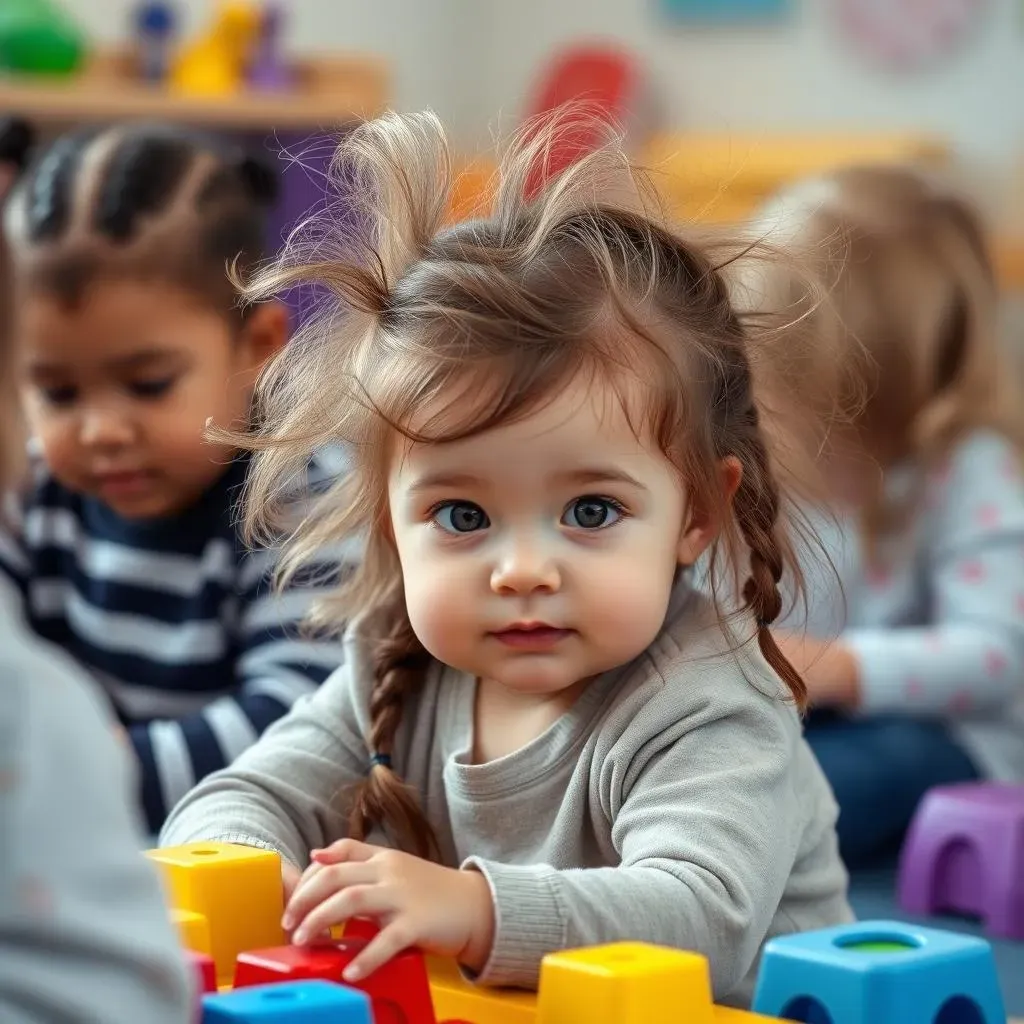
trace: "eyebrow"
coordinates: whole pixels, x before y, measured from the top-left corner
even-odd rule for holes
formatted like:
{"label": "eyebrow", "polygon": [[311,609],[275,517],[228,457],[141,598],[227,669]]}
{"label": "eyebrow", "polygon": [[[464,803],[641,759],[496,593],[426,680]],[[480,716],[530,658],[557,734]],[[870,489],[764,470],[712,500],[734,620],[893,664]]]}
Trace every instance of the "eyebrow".
{"label": "eyebrow", "polygon": [[[627,472],[615,467],[594,466],[577,469],[558,475],[560,481],[581,486],[592,486],[604,483],[621,483],[646,492],[648,488]],[[431,490],[469,488],[482,485],[483,481],[472,474],[455,472],[440,472],[425,475],[415,480],[408,489],[411,494]]]}
{"label": "eyebrow", "polygon": [[583,486],[594,485],[604,483],[622,483],[642,491],[648,491],[647,487],[626,471],[615,467],[607,466],[584,467],[561,475],[562,480]]}
{"label": "eyebrow", "polygon": [[[176,350],[168,348],[149,348],[105,361],[103,365],[105,369],[115,372],[135,370],[155,363],[171,361],[182,358],[182,354]],[[67,372],[67,368],[64,364],[41,361],[31,361],[28,367],[29,372],[36,376],[54,376]]]}

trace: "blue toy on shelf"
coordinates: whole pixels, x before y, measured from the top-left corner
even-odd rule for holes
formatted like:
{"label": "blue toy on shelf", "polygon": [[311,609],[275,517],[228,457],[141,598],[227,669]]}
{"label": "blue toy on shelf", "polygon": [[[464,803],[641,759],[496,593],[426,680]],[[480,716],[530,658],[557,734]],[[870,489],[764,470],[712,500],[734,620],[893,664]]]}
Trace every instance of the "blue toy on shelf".
{"label": "blue toy on shelf", "polygon": [[202,1024],[373,1024],[369,997],[357,990],[323,980],[304,980],[243,988],[204,997]]}
{"label": "blue toy on shelf", "polygon": [[871,921],[773,939],[765,948],[754,996],[754,1012],[815,1024],[1005,1024],[1006,1016],[990,945],[980,938],[890,921]]}

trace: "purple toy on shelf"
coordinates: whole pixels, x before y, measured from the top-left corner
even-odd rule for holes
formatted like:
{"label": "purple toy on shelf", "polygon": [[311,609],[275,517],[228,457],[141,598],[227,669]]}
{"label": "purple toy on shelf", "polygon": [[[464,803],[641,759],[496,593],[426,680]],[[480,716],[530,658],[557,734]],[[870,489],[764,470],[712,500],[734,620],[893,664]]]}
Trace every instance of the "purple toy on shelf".
{"label": "purple toy on shelf", "polygon": [[934,788],[924,797],[916,813],[901,853],[898,887],[899,903],[906,911],[919,914],[949,912],[978,916],[991,935],[1024,940],[1024,786],[987,782]]}
{"label": "purple toy on shelf", "polygon": [[259,39],[246,77],[250,88],[261,91],[283,91],[291,88],[293,84],[293,72],[285,58],[281,41],[284,19],[284,11],[281,5],[267,0],[261,11],[261,23]]}

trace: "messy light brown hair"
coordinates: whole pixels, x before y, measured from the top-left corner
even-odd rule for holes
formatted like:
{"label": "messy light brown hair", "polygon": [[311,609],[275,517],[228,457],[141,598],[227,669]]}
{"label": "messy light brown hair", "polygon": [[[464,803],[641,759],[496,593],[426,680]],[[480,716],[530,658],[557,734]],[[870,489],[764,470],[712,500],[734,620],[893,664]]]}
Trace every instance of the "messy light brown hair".
{"label": "messy light brown hair", "polygon": [[[781,432],[765,430],[754,380],[767,372],[769,349],[790,349],[791,333],[766,317],[741,319],[732,305],[721,268],[738,257],[736,247],[709,248],[684,240],[668,223],[611,131],[606,145],[556,176],[543,173],[554,145],[575,128],[568,114],[522,132],[503,155],[490,211],[463,223],[446,223],[454,174],[444,133],[434,115],[388,115],[359,126],[340,144],[335,167],[342,192],[338,214],[316,217],[295,237],[282,259],[248,282],[247,298],[260,300],[298,283],[316,283],[333,297],[268,368],[258,387],[262,421],[245,443],[256,452],[247,487],[248,526],[255,540],[273,539],[287,523],[288,489],[314,450],[340,441],[349,447],[352,468],[317,501],[286,544],[282,563],[285,576],[307,565],[322,548],[356,537],[365,544],[360,565],[319,613],[320,624],[340,623],[356,613],[379,612],[390,627],[377,649],[368,743],[376,758],[352,803],[351,834],[363,838],[375,824],[389,828],[403,846],[426,856],[437,850],[415,798],[389,763],[405,700],[419,685],[432,659],[412,630],[404,601],[402,571],[389,528],[387,473],[396,439],[429,444],[464,438],[530,415],[580,375],[613,390],[638,435],[653,441],[685,479],[691,508],[707,510],[721,530],[711,554],[742,568],[738,591],[762,653],[802,708],[805,684],[777,647],[769,628],[781,612],[780,579],[796,569],[780,514]],[[729,457],[737,459],[743,474],[731,505],[721,491],[720,466]],[[429,406],[441,411],[414,430],[413,415]]]}
{"label": "messy light brown hair", "polygon": [[[1024,441],[1024,414],[1016,374],[999,339],[997,328],[997,283],[981,218],[971,204],[931,170],[883,165],[845,168],[785,190],[762,214],[762,223],[812,260],[828,292],[827,302],[814,295],[808,324],[829,357],[843,361],[861,396],[847,431],[853,447],[877,466],[861,517],[869,544],[903,524],[921,498],[920,486],[897,504],[884,498],[884,471],[903,461],[916,467],[919,484],[969,432],[986,427],[1001,433],[1019,448]],[[790,279],[767,290],[775,299],[799,304],[801,282]]]}

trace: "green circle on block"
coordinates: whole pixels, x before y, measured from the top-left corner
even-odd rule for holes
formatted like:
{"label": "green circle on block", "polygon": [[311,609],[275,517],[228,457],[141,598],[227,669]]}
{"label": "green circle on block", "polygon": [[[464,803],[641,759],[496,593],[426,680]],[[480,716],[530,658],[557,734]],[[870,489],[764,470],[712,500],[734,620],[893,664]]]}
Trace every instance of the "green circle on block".
{"label": "green circle on block", "polygon": [[846,950],[859,953],[890,954],[904,953],[917,947],[913,943],[897,940],[867,940],[843,945]]}

